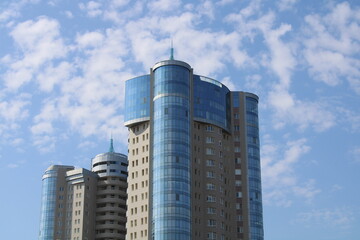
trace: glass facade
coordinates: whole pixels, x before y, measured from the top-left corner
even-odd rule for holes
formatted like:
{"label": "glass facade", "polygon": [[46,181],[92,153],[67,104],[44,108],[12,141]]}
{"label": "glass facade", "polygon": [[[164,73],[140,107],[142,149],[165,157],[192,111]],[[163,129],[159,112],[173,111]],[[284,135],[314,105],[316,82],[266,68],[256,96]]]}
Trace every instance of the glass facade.
{"label": "glass facade", "polygon": [[250,214],[250,232],[251,240],[264,240],[263,227],[263,215],[262,206],[261,183],[260,156],[259,145],[259,136],[258,113],[258,100],[252,97],[246,96],[245,100],[246,120],[247,147],[248,169],[249,194]]}
{"label": "glass facade", "polygon": [[57,170],[47,170],[44,175],[43,179],[42,188],[42,203],[41,210],[40,225],[39,240],[53,240],[54,238],[55,225],[54,221],[55,219],[56,197]]}
{"label": "glass facade", "polygon": [[202,76],[194,75],[194,118],[198,120],[216,125],[220,127],[229,131],[231,122],[230,103],[230,92],[228,88],[220,83],[212,79],[208,78]]}
{"label": "glass facade", "polygon": [[146,118],[150,118],[150,74],[142,76],[127,80],[125,84],[126,89],[125,96],[125,122],[138,119],[140,120]]}
{"label": "glass facade", "polygon": [[190,102],[190,79],[191,81],[190,69],[179,65],[162,65],[154,70],[154,100],[153,104],[154,114],[152,123],[153,131],[153,148],[152,158],[153,162],[152,171],[152,239],[157,240],[186,240],[191,239],[190,176]]}
{"label": "glass facade", "polygon": [[[193,85],[194,99],[194,119],[208,123],[213,124],[229,131],[231,122],[230,101],[230,91],[226,86],[213,79],[197,75],[194,75]],[[150,114],[150,75],[146,75],[138,77],[126,81],[125,104],[125,125],[129,124],[129,122],[140,122],[145,120],[149,120]],[[154,96],[159,96],[162,94],[175,93],[179,91],[182,92],[181,88],[185,86],[178,83],[173,86],[163,84],[156,88],[158,92],[154,92]],[[175,89],[179,87],[181,89]]]}

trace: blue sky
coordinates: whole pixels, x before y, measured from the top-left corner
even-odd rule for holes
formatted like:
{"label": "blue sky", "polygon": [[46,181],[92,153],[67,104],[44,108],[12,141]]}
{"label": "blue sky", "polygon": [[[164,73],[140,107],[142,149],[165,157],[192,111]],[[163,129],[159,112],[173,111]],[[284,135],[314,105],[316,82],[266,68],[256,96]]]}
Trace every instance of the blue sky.
{"label": "blue sky", "polygon": [[301,240],[305,239],[328,240],[360,240],[360,192],[358,185],[360,180],[360,4],[357,0],[345,1],[280,0],[276,1],[254,0],[183,1],[179,0],[109,0],[105,1],[41,0],[4,1],[0,3],[0,178],[2,184],[0,203],[1,239],[37,239],[39,220],[42,173],[51,164],[65,164],[89,168],[92,156],[107,151],[111,132],[114,138],[116,151],[127,153],[127,129],[123,127],[124,103],[124,81],[134,76],[147,74],[155,62],[169,58],[169,49],[172,38],[175,49],[175,58],[189,63],[197,74],[220,80],[231,89],[256,93],[260,98],[261,147],[265,234],[265,240]]}

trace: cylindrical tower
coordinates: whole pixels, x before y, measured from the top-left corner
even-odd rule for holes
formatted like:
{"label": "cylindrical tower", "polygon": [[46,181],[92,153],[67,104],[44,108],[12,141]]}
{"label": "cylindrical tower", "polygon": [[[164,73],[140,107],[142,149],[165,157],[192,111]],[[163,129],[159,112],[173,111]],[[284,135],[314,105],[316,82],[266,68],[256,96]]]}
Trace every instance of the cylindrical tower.
{"label": "cylindrical tower", "polygon": [[177,240],[191,239],[191,213],[190,198],[191,194],[190,190],[191,162],[190,136],[191,108],[191,92],[192,70],[190,66],[184,62],[173,60],[169,60],[156,63],[151,72],[152,88],[152,101],[151,105],[152,111],[151,123],[152,129],[152,190],[152,240],[164,240],[168,239]]}
{"label": "cylindrical tower", "polygon": [[92,171],[98,174],[97,194],[96,205],[96,235],[95,239],[109,239],[120,240],[125,239],[126,231],[125,225],[126,223],[126,200],[127,196],[126,192],[127,188],[127,167],[128,165],[126,156],[122,154],[114,152],[112,143],[112,139],[109,152],[96,155],[92,160]]}
{"label": "cylindrical tower", "polygon": [[67,171],[75,169],[71,166],[51,165],[45,172],[42,178],[42,199],[41,212],[40,223],[39,240],[47,240],[58,239],[62,236],[57,233],[62,233],[62,226],[59,224],[55,224],[62,221],[61,217],[66,214],[56,214],[57,206],[60,205],[62,206],[61,210],[64,210],[63,205],[65,205],[63,199],[59,199],[58,196],[59,191],[64,191],[65,181],[65,175]]}
{"label": "cylindrical tower", "polygon": [[244,93],[245,103],[246,129],[246,142],[247,148],[248,170],[248,182],[250,218],[250,232],[251,240],[264,240],[263,225],[262,197],[261,182],[261,175],[260,152],[259,134],[258,111],[258,98],[256,95],[249,93]]}

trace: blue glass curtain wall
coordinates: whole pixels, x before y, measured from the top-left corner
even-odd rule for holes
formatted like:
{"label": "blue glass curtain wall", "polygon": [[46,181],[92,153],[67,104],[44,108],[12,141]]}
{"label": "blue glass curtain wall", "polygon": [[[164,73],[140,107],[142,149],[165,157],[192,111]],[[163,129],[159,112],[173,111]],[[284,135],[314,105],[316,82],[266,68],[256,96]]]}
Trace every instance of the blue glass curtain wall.
{"label": "blue glass curtain wall", "polygon": [[40,225],[39,240],[54,240],[54,225],[56,198],[56,181],[57,181],[56,177],[57,175],[56,170],[49,170],[44,174],[50,175],[43,179],[42,188],[42,197],[41,214]]}
{"label": "blue glass curtain wall", "polygon": [[249,187],[250,209],[250,232],[251,240],[264,240],[263,225],[263,213],[262,206],[261,183],[260,158],[259,143],[259,136],[258,113],[258,100],[251,97],[246,97],[245,102],[246,106],[246,123],[247,141],[248,173]]}
{"label": "blue glass curtain wall", "polygon": [[[194,91],[194,110],[193,117],[205,122],[216,125],[224,129],[229,131],[231,122],[230,99],[230,92],[228,88],[215,80],[201,76],[194,75],[193,87]],[[125,84],[126,89],[125,94],[125,122],[137,120],[142,121],[143,118],[150,117],[150,74],[127,80]],[[154,96],[159,96],[172,94],[167,101],[171,101],[181,106],[185,100],[181,97],[174,97],[184,95],[190,86],[179,80],[186,76],[180,71],[168,71],[161,74],[163,77],[156,82]],[[172,85],[163,80],[167,78],[172,78]],[[177,74],[176,78],[173,77],[173,74]],[[159,112],[156,114],[164,114]]]}
{"label": "blue glass curtain wall", "polygon": [[127,80],[125,83],[126,92],[125,90],[125,122],[150,116],[150,75],[146,75]]}
{"label": "blue glass curtain wall", "polygon": [[194,75],[194,117],[202,119],[206,122],[214,124],[224,129],[229,130],[231,121],[230,102],[230,92],[228,88],[220,83],[216,81],[202,76]]}
{"label": "blue glass curtain wall", "polygon": [[152,239],[157,240],[188,240],[191,238],[190,199],[190,94],[190,70],[184,67],[173,65],[165,65],[154,70],[154,101],[153,106],[154,110],[153,123],[153,156],[152,177],[153,175],[152,196]]}

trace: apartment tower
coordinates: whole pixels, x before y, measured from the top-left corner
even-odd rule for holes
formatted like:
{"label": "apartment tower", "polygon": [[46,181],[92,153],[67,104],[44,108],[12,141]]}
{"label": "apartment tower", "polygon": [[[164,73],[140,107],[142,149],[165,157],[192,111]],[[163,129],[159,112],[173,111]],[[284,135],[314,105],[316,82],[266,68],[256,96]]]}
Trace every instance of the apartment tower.
{"label": "apartment tower", "polygon": [[110,147],[108,152],[96,155],[92,160],[92,171],[97,174],[96,206],[95,240],[121,240],[125,239],[126,231],[125,226],[126,222],[127,174],[127,157],[122,154],[114,152],[113,144],[113,140],[111,139]]}
{"label": "apartment tower", "polygon": [[94,235],[93,231],[95,224],[95,215],[93,210],[95,207],[95,194],[97,178],[96,174],[88,170],[81,168],[75,170],[73,166],[51,165],[45,172],[43,176],[42,199],[41,216],[40,225],[39,240],[62,240],[93,239]]}
{"label": "apartment tower", "polygon": [[128,160],[129,164],[127,212],[127,240],[140,239],[158,240],[213,239],[222,239],[263,240],[263,231],[258,116],[258,97],[251,93],[230,91],[227,87],[214,79],[194,74],[190,65],[185,62],[174,60],[172,55],[170,60],[158,62],[150,70],[150,74],[133,78],[126,81],[125,105],[125,125],[129,130]]}
{"label": "apartment tower", "polygon": [[98,154],[92,161],[92,171],[81,168],[76,169],[72,166],[54,165],[50,166],[45,172],[42,178],[42,201],[40,223],[39,240],[99,240],[104,239],[121,240],[125,239],[126,229],[125,230],[126,214],[127,158],[125,155],[114,152],[112,141],[108,153]]}

